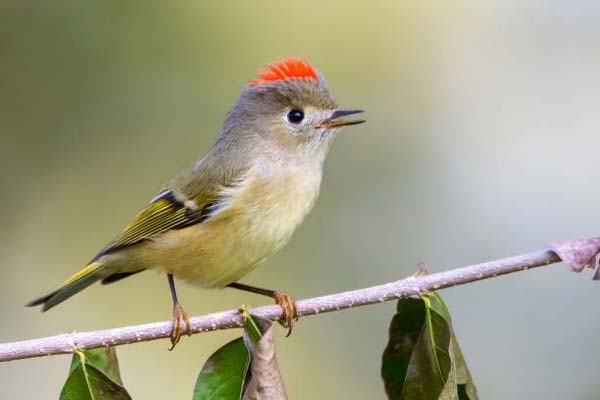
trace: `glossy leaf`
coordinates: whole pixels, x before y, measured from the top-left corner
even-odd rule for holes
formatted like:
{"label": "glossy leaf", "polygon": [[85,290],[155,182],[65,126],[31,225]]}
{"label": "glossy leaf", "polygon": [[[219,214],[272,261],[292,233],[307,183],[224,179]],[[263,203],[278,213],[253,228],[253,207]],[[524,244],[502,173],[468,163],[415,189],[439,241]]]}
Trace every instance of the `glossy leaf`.
{"label": "glossy leaf", "polygon": [[285,399],[285,393],[276,360],[272,328],[272,323],[268,320],[251,316],[246,308],[242,307],[242,311],[245,317],[244,336],[226,344],[209,357],[198,377],[194,391],[193,400],[247,400],[263,398],[267,398],[276,400]]}
{"label": "glossy leaf", "polygon": [[73,355],[68,378],[63,387],[60,396],[60,400],[127,400],[131,398],[123,386],[120,375],[116,352],[114,348],[110,347],[108,348],[95,349],[79,351],[78,349]]}
{"label": "glossy leaf", "polygon": [[392,400],[448,400],[452,399],[471,400],[477,399],[477,395],[460,349],[452,331],[452,325],[449,312],[439,294],[433,293],[419,298],[408,298],[399,300],[396,314],[392,320],[389,331],[389,341],[383,355],[381,372],[388,398]]}
{"label": "glossy leaf", "polygon": [[237,400],[241,399],[246,378],[250,363],[250,353],[246,347],[242,338],[238,338],[226,344],[211,355],[204,365],[197,379],[192,400],[214,400],[221,399],[226,400],[233,399]]}

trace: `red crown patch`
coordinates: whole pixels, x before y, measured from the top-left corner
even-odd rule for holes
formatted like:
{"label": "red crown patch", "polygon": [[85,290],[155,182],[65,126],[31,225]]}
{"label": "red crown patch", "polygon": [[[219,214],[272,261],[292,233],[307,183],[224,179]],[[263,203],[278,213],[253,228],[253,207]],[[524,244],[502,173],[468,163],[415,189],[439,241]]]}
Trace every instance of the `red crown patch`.
{"label": "red crown patch", "polygon": [[295,58],[290,58],[268,65],[267,68],[260,68],[257,78],[250,81],[250,85],[257,85],[269,82],[292,79],[294,78],[311,79],[318,79],[317,73],[313,67],[307,62],[303,60]]}

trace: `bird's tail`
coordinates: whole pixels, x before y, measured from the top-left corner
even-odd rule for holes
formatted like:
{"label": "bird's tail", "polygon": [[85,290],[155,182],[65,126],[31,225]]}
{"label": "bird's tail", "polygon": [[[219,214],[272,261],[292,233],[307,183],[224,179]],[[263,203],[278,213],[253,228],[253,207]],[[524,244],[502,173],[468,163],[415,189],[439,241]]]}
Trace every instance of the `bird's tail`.
{"label": "bird's tail", "polygon": [[46,311],[69,298],[84,289],[107,276],[106,271],[102,262],[96,261],[89,264],[80,271],[69,278],[57,289],[39,298],[33,300],[26,304],[27,307],[42,305],[42,312]]}

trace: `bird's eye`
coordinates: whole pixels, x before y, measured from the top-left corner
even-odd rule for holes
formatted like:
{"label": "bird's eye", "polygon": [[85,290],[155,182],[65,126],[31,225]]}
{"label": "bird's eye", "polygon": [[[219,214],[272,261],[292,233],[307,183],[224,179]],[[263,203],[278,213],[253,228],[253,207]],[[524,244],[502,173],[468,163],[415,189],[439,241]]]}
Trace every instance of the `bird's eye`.
{"label": "bird's eye", "polygon": [[287,118],[290,123],[297,124],[301,122],[304,118],[304,112],[301,110],[297,109],[293,109],[287,114]]}

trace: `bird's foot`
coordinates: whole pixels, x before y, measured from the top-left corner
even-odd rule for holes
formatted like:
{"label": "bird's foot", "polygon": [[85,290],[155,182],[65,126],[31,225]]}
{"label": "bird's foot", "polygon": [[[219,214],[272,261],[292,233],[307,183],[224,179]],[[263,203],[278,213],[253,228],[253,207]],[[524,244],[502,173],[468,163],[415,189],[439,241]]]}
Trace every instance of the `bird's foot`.
{"label": "bird's foot", "polygon": [[177,303],[173,307],[173,313],[172,328],[170,336],[171,344],[170,351],[172,351],[181,338],[182,333],[184,333],[191,337],[191,327],[188,315],[187,314],[181,305]]}
{"label": "bird's foot", "polygon": [[279,322],[284,327],[288,329],[286,337],[290,336],[293,326],[294,321],[298,320],[297,306],[295,300],[283,292],[279,292],[275,291],[274,294],[275,303],[283,308],[283,313],[282,317]]}

